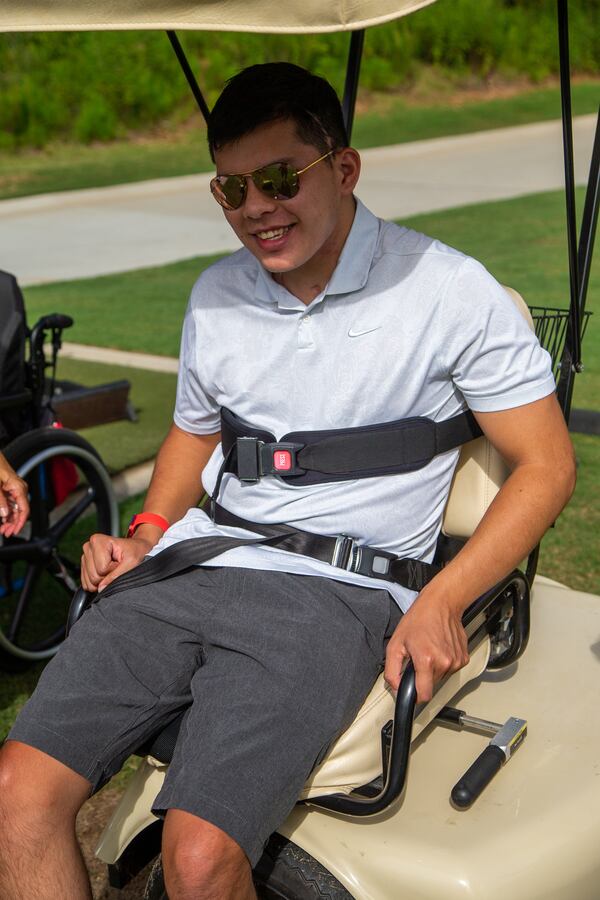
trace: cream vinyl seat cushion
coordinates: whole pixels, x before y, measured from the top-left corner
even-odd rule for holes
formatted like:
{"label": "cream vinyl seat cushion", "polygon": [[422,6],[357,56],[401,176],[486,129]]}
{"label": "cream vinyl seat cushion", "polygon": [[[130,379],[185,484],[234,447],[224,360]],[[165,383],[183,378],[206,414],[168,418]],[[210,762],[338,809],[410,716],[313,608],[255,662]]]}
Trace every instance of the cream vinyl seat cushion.
{"label": "cream vinyl seat cushion", "polygon": [[[369,782],[381,774],[381,729],[394,715],[394,697],[381,674],[351,726],[335,741],[324,761],[313,771],[303,790],[300,799],[338,792],[346,793]],[[450,490],[442,527],[444,534],[459,538],[468,538],[473,532],[494,498],[509,472],[507,465],[486,438],[482,437],[463,445]],[[486,667],[489,656],[489,637],[471,652],[471,662],[462,670],[448,677],[438,688],[432,700],[417,714],[413,728],[413,740],[421,733],[443,706],[448,704],[464,685],[480,675]],[[519,293],[507,287],[507,293],[533,330],[533,322],[528,308]]]}

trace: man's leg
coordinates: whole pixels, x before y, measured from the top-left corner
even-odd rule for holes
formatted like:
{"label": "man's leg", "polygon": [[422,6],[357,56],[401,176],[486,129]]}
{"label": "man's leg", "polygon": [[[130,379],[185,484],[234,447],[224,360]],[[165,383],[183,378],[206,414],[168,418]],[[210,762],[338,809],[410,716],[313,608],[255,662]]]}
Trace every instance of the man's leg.
{"label": "man's leg", "polygon": [[[38,687],[21,712],[0,755],[0,899],[37,900],[41,898],[90,898],[90,889],[75,838],[74,820],[83,801],[119,770],[127,757],[150,735],[168,723],[174,712],[190,702],[190,682],[201,660],[201,636],[197,630],[199,622],[191,595],[178,577],[145,589],[131,590],[114,598],[101,599],[87,611],[41,675]],[[208,575],[195,577],[195,587],[206,591],[212,586]]]}
{"label": "man's leg", "polygon": [[162,860],[167,895],[174,900],[255,900],[256,896],[253,884],[251,867],[246,855],[238,844],[222,830],[209,822],[182,810],[170,809],[166,815],[163,833]]}
{"label": "man's leg", "polygon": [[8,741],[0,751],[0,896],[5,900],[55,900],[62,897],[71,900],[88,900],[91,896],[89,881],[75,835],[75,819],[80,808],[90,794],[91,783],[44,752],[15,741]]}
{"label": "man's leg", "polygon": [[[154,804],[155,813],[167,815],[163,837],[163,860],[167,889],[173,900],[253,899],[251,868],[260,858],[266,840],[291,811],[310,772],[335,736],[349,724],[381,669],[393,602],[386,591],[338,584],[327,579],[240,569],[223,570],[215,587],[218,599],[205,632],[204,661],[192,679],[193,704],[184,720],[166,780]],[[206,596],[195,594],[198,613],[205,622]]]}

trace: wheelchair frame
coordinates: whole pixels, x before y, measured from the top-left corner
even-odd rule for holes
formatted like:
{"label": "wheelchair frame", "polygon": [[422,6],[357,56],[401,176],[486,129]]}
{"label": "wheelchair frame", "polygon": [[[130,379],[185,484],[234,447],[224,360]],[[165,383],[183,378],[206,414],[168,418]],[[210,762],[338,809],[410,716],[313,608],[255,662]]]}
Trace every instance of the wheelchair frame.
{"label": "wheelchair frame", "polygon": [[[71,430],[55,426],[52,404],[56,383],[56,365],[64,330],[74,323],[68,315],[53,314],[42,317],[30,331],[23,322],[29,354],[24,361],[24,390],[0,396],[0,414],[8,412],[12,419],[6,430],[11,440],[2,449],[8,461],[29,486],[31,511],[24,535],[15,535],[0,542],[0,598],[6,608],[10,595],[15,595],[12,610],[0,625],[0,667],[9,670],[20,669],[35,661],[47,659],[55,653],[65,634],[64,617],[68,604],[68,598],[78,586],[79,557],[72,558],[62,549],[68,533],[84,515],[95,512],[96,530],[117,534],[119,525],[118,509],[109,475],[99,455],[89,442]],[[35,588],[43,573],[49,576],[65,595],[62,606],[51,616],[48,605]],[[49,634],[32,623],[34,618],[43,619],[49,615],[51,623]],[[57,466],[62,472],[62,481],[70,471],[72,484],[59,485],[60,494],[67,493],[59,497],[54,483],[61,477]],[[46,358],[44,347],[48,334],[52,350],[49,362]],[[26,566],[24,574],[14,575],[14,568],[22,565]],[[14,434],[21,423],[21,433]],[[15,280],[14,289],[21,295]]]}

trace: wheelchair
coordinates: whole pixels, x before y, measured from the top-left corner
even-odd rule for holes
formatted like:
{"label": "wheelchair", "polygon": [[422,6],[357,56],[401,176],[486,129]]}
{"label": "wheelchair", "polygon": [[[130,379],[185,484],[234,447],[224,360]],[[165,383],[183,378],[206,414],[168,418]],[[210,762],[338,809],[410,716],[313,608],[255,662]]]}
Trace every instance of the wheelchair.
{"label": "wheelchair", "polygon": [[[31,329],[27,327],[23,297],[15,277],[0,271],[0,318],[2,338],[0,342],[0,448],[11,465],[28,484],[31,513],[22,533],[0,541],[0,669],[16,671],[53,656],[65,635],[65,621],[71,598],[79,583],[79,568],[82,543],[95,531],[117,535],[119,525],[117,505],[109,475],[100,456],[87,440],[59,423],[54,408],[55,398],[59,396],[56,367],[63,331],[74,323],[69,316],[55,314],[43,316]],[[47,360],[44,348],[48,337],[50,350]]]}

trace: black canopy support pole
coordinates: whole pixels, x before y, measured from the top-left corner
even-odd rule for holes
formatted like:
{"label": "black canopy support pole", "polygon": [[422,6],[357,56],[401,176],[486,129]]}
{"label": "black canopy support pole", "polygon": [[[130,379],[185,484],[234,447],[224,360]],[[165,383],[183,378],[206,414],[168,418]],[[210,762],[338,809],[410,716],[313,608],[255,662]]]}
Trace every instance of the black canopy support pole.
{"label": "black canopy support pole", "polygon": [[206,122],[208,122],[210,111],[188,61],[182,46],[175,32],[173,31],[166,31],[167,35],[175,53],[182,70],[191,89],[197,104]]}
{"label": "black canopy support pole", "polygon": [[580,321],[583,321],[589,279],[593,254],[600,202],[600,110],[599,108],[596,124],[595,134],[590,165],[590,169],[582,218],[579,241],[578,254],[578,265],[580,282],[579,287],[579,307]]}
{"label": "black canopy support pole", "polygon": [[349,143],[351,139],[357,92],[364,40],[365,33],[364,29],[352,32],[350,43],[345,82],[343,104],[342,103],[344,121]]}
{"label": "black canopy support pole", "polygon": [[561,364],[558,393],[564,415],[567,422],[569,417],[574,375],[581,370],[581,333],[579,311],[579,272],[578,268],[573,150],[569,50],[568,17],[568,0],[557,0],[559,52],[565,183],[567,239],[570,283],[570,311],[569,322]]}

